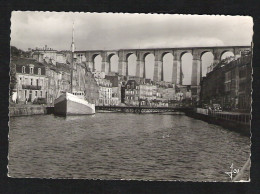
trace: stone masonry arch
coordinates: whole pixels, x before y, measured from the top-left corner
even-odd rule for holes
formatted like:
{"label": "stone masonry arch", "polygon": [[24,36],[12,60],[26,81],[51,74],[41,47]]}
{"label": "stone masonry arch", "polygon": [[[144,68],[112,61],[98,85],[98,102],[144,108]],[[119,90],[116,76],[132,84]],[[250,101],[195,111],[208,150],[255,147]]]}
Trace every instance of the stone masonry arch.
{"label": "stone masonry arch", "polygon": [[160,81],[163,79],[162,75],[163,71],[162,62],[163,56],[167,53],[173,53],[173,63],[172,78],[172,82],[176,84],[180,84],[180,75],[182,66],[181,62],[181,58],[184,54],[188,52],[192,54],[193,58],[192,67],[192,85],[197,86],[200,84],[201,72],[201,58],[204,53],[209,52],[213,53],[214,59],[214,65],[220,62],[223,52],[229,51],[233,52],[236,59],[240,56],[242,51],[251,50],[251,46],[217,46],[215,47],[194,47],[172,48],[163,48],[131,49],[111,50],[77,51],[75,52],[85,53],[86,62],[89,67],[92,67],[94,61],[93,56],[99,54],[102,58],[102,71],[105,71],[106,67],[109,63],[112,53],[117,54],[119,59],[118,70],[119,75],[126,75],[128,66],[127,62],[127,58],[130,53],[135,54],[137,59],[136,64],[136,76],[140,77],[144,77],[145,65],[145,56],[150,53],[154,55],[155,59],[154,73],[153,80],[156,81]]}

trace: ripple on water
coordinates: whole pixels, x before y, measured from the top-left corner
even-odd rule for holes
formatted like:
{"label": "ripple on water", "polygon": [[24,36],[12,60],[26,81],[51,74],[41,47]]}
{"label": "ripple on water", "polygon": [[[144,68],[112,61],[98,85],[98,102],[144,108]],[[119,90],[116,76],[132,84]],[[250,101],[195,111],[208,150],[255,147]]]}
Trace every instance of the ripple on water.
{"label": "ripple on water", "polygon": [[156,180],[211,181],[229,181],[225,173],[233,162],[236,168],[241,168],[249,156],[250,152],[250,139],[217,126],[208,123],[183,116],[148,114],[120,114],[98,113],[93,116],[76,116],[64,118],[51,115],[10,118],[9,173],[10,177],[69,178],[106,179],[134,179],[139,180],[143,179]]}

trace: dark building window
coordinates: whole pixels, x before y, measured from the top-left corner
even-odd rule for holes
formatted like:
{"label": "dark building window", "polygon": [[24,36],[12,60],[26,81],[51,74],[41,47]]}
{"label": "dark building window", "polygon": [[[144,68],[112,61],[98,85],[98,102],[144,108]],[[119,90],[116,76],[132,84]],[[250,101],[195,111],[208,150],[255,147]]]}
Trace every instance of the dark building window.
{"label": "dark building window", "polygon": [[245,91],[246,89],[246,83],[240,83],[239,86],[239,91]]}
{"label": "dark building window", "polygon": [[231,79],[231,71],[227,72],[225,74],[225,81],[230,81]]}
{"label": "dark building window", "polygon": [[25,73],[25,66],[23,66],[22,69],[22,73]]}
{"label": "dark building window", "polygon": [[243,68],[239,71],[239,78],[243,78],[246,77],[246,70],[247,69]]}
{"label": "dark building window", "polygon": [[34,74],[34,68],[32,67],[30,67],[30,74]]}
{"label": "dark building window", "polygon": [[231,82],[229,82],[225,84],[225,90],[226,92],[230,91],[231,87]]}

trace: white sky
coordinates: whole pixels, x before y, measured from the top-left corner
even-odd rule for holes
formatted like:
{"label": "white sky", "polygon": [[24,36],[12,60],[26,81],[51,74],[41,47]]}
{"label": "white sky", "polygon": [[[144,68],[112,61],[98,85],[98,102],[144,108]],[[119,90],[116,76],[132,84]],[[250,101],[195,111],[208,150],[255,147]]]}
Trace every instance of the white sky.
{"label": "white sky", "polygon": [[[247,16],[216,16],[182,15],[158,14],[124,14],[102,13],[43,12],[24,12],[16,11],[12,13],[11,24],[11,45],[15,46],[26,51],[29,48],[44,47],[44,45],[59,50],[69,50],[71,42],[72,21],[75,20],[75,38],[76,50],[113,49],[140,48],[156,48],[179,47],[202,46],[236,46],[250,45],[253,33],[253,22],[251,17]],[[190,84],[189,72],[191,71],[190,65],[192,57],[187,54],[183,56],[184,83]],[[166,81],[170,81],[171,73],[171,64],[172,56],[168,55],[165,58],[165,77]],[[207,65],[211,63],[211,54],[207,53],[203,63],[204,74]],[[146,67],[148,77],[152,77],[153,72],[152,68]],[[134,64],[129,66],[129,71],[132,75],[135,69]],[[148,65],[153,66],[152,61],[147,61]],[[112,70],[118,68],[112,66]]]}

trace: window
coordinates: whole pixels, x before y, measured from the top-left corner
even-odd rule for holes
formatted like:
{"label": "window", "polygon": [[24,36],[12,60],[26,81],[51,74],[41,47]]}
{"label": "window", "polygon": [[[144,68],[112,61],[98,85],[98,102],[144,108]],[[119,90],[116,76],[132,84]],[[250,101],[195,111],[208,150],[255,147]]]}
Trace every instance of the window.
{"label": "window", "polygon": [[41,75],[41,68],[38,68],[38,75]]}
{"label": "window", "polygon": [[38,82],[39,86],[43,86],[43,80],[41,79],[39,79],[39,84]]}
{"label": "window", "polygon": [[25,84],[28,84],[28,78],[25,78]]}
{"label": "window", "polygon": [[242,78],[246,77],[246,69],[245,68],[241,68],[241,70],[239,72],[239,77]]}
{"label": "window", "polygon": [[25,73],[25,66],[22,66],[22,73]]}
{"label": "window", "polygon": [[34,74],[34,68],[32,67],[30,67],[30,74]]}
{"label": "window", "polygon": [[31,85],[33,85],[33,79],[31,79]]}
{"label": "window", "polygon": [[43,94],[41,90],[40,92],[40,96],[41,98]]}
{"label": "window", "polygon": [[244,82],[240,83],[239,84],[239,91],[245,91],[246,89],[246,83],[242,83]]}
{"label": "window", "polygon": [[227,72],[225,74],[225,80],[226,82],[231,80],[231,71]]}
{"label": "window", "polygon": [[225,85],[225,89],[226,93],[228,91],[230,91],[231,87],[231,82],[227,83]]}
{"label": "window", "polygon": [[35,97],[37,97],[37,91],[35,91]]}

